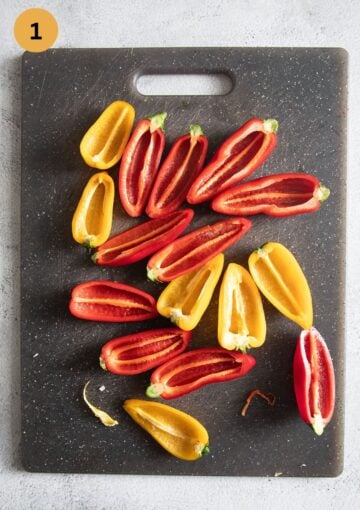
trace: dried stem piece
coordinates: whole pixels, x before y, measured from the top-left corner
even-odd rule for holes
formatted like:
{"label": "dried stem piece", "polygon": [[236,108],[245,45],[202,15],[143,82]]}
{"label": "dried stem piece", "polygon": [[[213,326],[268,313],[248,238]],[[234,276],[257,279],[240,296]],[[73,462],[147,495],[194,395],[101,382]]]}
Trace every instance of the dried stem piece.
{"label": "dried stem piece", "polygon": [[264,399],[270,406],[274,406],[274,405],[276,401],[276,397],[271,393],[265,394],[258,389],[253,389],[249,394],[246,400],[246,402],[241,411],[241,416],[245,416],[250,404],[255,396],[257,395]]}

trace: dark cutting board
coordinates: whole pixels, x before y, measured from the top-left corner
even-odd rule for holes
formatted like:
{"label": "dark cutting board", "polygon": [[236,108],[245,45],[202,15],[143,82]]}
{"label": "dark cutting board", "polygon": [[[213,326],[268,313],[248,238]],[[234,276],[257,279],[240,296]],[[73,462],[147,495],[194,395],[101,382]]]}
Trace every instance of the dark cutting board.
{"label": "dark cutting board", "polygon": [[[22,359],[22,446],[24,467],[30,471],[55,472],[219,475],[304,476],[335,476],[341,472],[343,464],[345,195],[346,171],[346,83],[347,55],[342,49],[258,48],[177,49],[58,49],[39,54],[24,54],[23,61],[22,169],[22,311],[21,315]],[[265,302],[268,330],[266,344],[250,352],[257,358],[257,366],[244,379],[206,387],[169,403],[199,419],[209,431],[211,453],[197,462],[180,461],[170,456],[127,416],[121,406],[126,398],[142,398],[149,381],[149,373],[133,377],[114,376],[101,370],[98,361],[100,349],[105,341],[118,335],[170,324],[163,318],[136,324],[101,324],[74,319],[67,310],[71,290],[78,282],[101,278],[114,279],[139,286],[158,297],[162,287],[145,280],[145,261],[123,268],[101,268],[94,265],[86,251],[71,239],[71,219],[82,190],[94,170],[87,167],[79,154],[79,144],[83,135],[107,104],[119,98],[135,105],[137,119],[162,111],[169,112],[166,127],[167,147],[193,123],[200,123],[210,140],[209,158],[221,141],[251,116],[274,117],[279,120],[278,147],[254,176],[280,172],[304,171],[315,174],[331,191],[331,196],[318,213],[280,219],[254,216],[252,230],[226,253],[226,262],[235,261],[246,265],[249,253],[267,241],[280,241],[295,254],[306,274],[313,294],[315,325],[326,339],[334,361],[337,385],[335,417],[319,438],[299,418],[292,387],[292,359],[299,328]],[[135,89],[136,78],[144,73],[227,73],[233,81],[233,90],[225,96],[143,96]],[[216,345],[217,289],[211,304],[193,336],[192,347]],[[117,428],[105,428],[91,413],[81,399],[82,387],[90,379],[89,398],[119,421]],[[261,400],[253,401],[246,417],[239,415],[247,394],[254,388],[273,393],[277,399],[273,408]],[[189,229],[222,218],[204,205],[195,208],[196,218]],[[117,197],[113,234],[135,224],[122,211]],[[110,174],[117,179],[117,167]]]}

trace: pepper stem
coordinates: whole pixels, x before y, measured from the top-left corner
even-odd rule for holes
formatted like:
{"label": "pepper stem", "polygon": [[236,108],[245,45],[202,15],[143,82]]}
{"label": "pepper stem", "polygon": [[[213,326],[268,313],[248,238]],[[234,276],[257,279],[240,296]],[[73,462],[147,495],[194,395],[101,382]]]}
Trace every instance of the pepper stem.
{"label": "pepper stem", "polygon": [[324,421],[321,414],[320,413],[316,413],[314,416],[314,422],[311,424],[314,431],[319,436],[323,434],[324,428]]}
{"label": "pepper stem", "polygon": [[146,391],[146,395],[151,398],[155,398],[159,397],[163,390],[163,388],[161,384],[157,384],[155,383],[148,386],[148,387]]}
{"label": "pepper stem", "polygon": [[160,282],[159,281],[156,277],[154,269],[151,269],[147,268],[147,278],[153,282],[156,283]]}
{"label": "pepper stem", "polygon": [[326,201],[330,194],[330,190],[326,187],[321,184],[317,187],[317,188],[314,193],[314,197],[318,199],[321,203],[325,201]]}
{"label": "pepper stem", "polygon": [[210,451],[209,445],[205,445],[201,452],[201,456],[207,455],[211,452]]}
{"label": "pepper stem", "polygon": [[271,119],[265,119],[263,122],[264,131],[267,133],[277,133],[278,127],[278,121],[275,119],[269,118]]}
{"label": "pepper stem", "polygon": [[192,137],[196,137],[200,136],[204,134],[202,129],[200,125],[196,124],[192,125],[190,125],[190,134]]}
{"label": "pepper stem", "polygon": [[103,370],[107,371],[107,369],[104,359],[103,360],[102,356],[99,357],[100,366]]}
{"label": "pepper stem", "polygon": [[167,117],[167,113],[165,112],[161,112],[163,113],[156,114],[147,118],[150,120],[150,131],[151,133],[157,130],[158,129],[162,129],[160,130],[164,131],[164,127],[165,121]]}

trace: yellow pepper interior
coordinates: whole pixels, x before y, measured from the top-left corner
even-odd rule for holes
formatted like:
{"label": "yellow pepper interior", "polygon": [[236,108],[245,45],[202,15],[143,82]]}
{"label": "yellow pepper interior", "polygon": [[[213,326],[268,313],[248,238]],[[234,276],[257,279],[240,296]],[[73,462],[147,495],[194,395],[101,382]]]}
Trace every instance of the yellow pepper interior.
{"label": "yellow pepper interior", "polygon": [[251,254],[249,260],[249,265],[250,271],[257,285],[266,298],[284,315],[298,324],[304,329],[310,329],[313,321],[313,314],[311,293],[306,279],[296,259],[288,249],[279,243],[268,243],[260,249]]}
{"label": "yellow pepper interior", "polygon": [[224,254],[219,254],[199,268],[175,279],[169,283],[160,296],[157,302],[157,308],[159,313],[164,316],[171,319],[177,326],[184,330],[188,331],[195,328],[208,307],[217,283],[221,274],[224,262]]}
{"label": "yellow pepper interior", "polygon": [[72,226],[72,232],[74,240],[91,248],[96,247],[104,243],[108,238],[111,232],[114,197],[114,183],[112,177],[105,172],[101,172],[92,176],[85,187],[73,217]]}
{"label": "yellow pepper interior", "polygon": [[117,163],[120,159],[130,135],[134,120],[135,114],[134,108],[128,103],[123,101],[116,101],[109,105],[95,122],[89,129],[82,139],[80,146],[80,151],[86,163],[92,167],[102,169],[108,169]]}
{"label": "yellow pepper interior", "polygon": [[221,346],[229,350],[239,349],[245,352],[247,348],[254,347],[258,347],[264,343],[266,335],[266,323],[261,298],[258,290],[248,271],[243,267],[234,263],[230,263],[227,268],[220,288],[218,322],[218,341]]}
{"label": "yellow pepper interior", "polygon": [[124,406],[125,411],[165,449],[171,454],[183,460],[198,460],[207,450],[209,440],[208,433],[201,423],[191,416],[181,411],[167,405],[161,403],[141,400],[137,399],[130,399],[125,401]]}

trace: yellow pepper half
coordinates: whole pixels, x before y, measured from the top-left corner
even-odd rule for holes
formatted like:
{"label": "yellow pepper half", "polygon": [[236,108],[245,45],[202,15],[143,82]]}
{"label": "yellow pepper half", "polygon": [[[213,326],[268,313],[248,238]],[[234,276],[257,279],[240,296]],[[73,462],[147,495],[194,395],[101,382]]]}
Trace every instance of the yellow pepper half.
{"label": "yellow pepper half", "polygon": [[224,254],[219,254],[199,268],[183,275],[170,282],[159,297],[157,303],[157,309],[160,314],[168,318],[180,328],[186,331],[190,331],[196,327],[207,308],[209,304],[223,268],[224,262]]}
{"label": "yellow pepper half", "polygon": [[179,459],[191,461],[196,460],[209,452],[208,444],[209,440],[208,433],[201,423],[191,416],[181,411],[167,405],[161,403],[135,399],[129,399],[125,401],[123,406],[126,412],[166,450],[171,454]]}
{"label": "yellow pepper half", "polygon": [[115,101],[106,108],[92,126],[88,130],[84,136],[80,144],[80,151],[83,158],[87,164],[91,167],[104,170],[110,168],[119,162],[130,135],[134,121],[135,113],[133,106],[126,102],[122,101]]}
{"label": "yellow pepper half", "polygon": [[111,176],[106,172],[101,172],[93,175],[89,180],[84,189],[81,197],[74,214],[72,222],[72,234],[75,241],[89,248],[94,248],[104,243],[108,238],[111,232],[114,198],[114,182]]}
{"label": "yellow pepper half", "polygon": [[251,254],[249,258],[249,266],[250,272],[257,286],[264,295],[272,304],[276,308],[285,316],[307,330],[311,328],[313,323],[313,310],[311,293],[306,279],[302,270],[294,256],[286,247],[279,243],[269,242]]}
{"label": "yellow pepper half", "polygon": [[264,343],[266,335],[266,322],[261,297],[259,292],[249,272],[243,267],[234,263],[230,263],[227,268],[221,284],[219,299],[218,324],[218,341],[221,347],[230,350],[240,350],[245,353],[247,348],[260,346]]}

